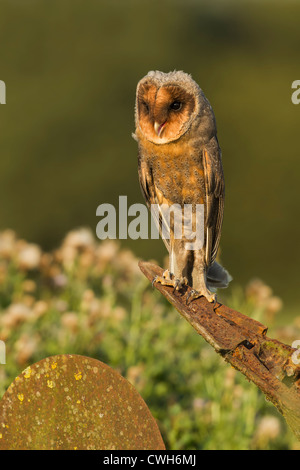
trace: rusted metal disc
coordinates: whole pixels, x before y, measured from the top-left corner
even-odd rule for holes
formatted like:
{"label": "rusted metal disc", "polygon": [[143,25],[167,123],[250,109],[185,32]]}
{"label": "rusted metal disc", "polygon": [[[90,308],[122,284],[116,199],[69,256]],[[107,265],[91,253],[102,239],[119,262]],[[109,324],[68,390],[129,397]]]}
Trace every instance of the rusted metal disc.
{"label": "rusted metal disc", "polygon": [[0,403],[0,450],[17,449],[63,449],[67,450],[78,449],[124,450],[133,449],[163,450],[165,447],[157,425],[144,401],[132,385],[117,372],[105,364],[97,360],[79,355],[57,355],[45,359],[25,369],[14,381],[4,395]]}

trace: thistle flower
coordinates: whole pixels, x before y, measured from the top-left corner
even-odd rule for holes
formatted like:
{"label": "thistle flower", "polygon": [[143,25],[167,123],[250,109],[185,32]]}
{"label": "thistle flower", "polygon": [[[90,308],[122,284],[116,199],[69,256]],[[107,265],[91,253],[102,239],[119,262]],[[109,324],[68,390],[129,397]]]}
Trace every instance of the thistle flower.
{"label": "thistle flower", "polygon": [[32,311],[33,315],[36,319],[41,317],[42,316],[48,311],[49,307],[46,301],[42,300],[38,300],[34,305]]}
{"label": "thistle flower", "polygon": [[37,269],[39,266],[41,258],[41,250],[39,246],[35,244],[25,244],[17,253],[17,255],[16,260],[20,268],[26,270],[30,270]]}
{"label": "thistle flower", "polygon": [[264,449],[268,446],[269,442],[279,437],[281,430],[281,426],[279,421],[276,417],[272,416],[264,416],[260,421],[257,428],[255,433],[254,440],[256,447],[260,449]]}
{"label": "thistle flower", "polygon": [[112,240],[104,240],[102,243],[98,244],[98,245],[96,249],[96,256],[98,260],[105,264],[106,264],[112,261],[116,256],[119,250],[119,245],[116,241]]}
{"label": "thistle flower", "polygon": [[269,299],[272,295],[272,289],[259,279],[254,279],[250,281],[246,287],[246,296],[253,299],[257,304],[259,306],[264,306],[267,299]]}
{"label": "thistle flower", "polygon": [[63,246],[67,246],[72,247],[78,250],[93,246],[94,246],[95,240],[95,239],[92,232],[89,228],[79,228],[79,229],[69,232],[65,238],[63,244]]}
{"label": "thistle flower", "polygon": [[16,237],[16,233],[11,230],[6,230],[0,233],[0,257],[8,259],[12,257],[15,251]]}
{"label": "thistle flower", "polygon": [[56,253],[56,257],[62,262],[63,266],[70,270],[73,266],[74,262],[78,255],[86,250],[90,249],[94,249],[95,243],[95,239],[91,230],[87,228],[79,228],[81,229],[74,230],[68,233],[65,238],[60,249]]}
{"label": "thistle flower", "polygon": [[39,341],[39,337],[37,335],[31,336],[30,336],[26,333],[24,333],[15,344],[16,360],[19,365],[23,365],[27,363],[32,356],[36,351],[38,346]]}
{"label": "thistle flower", "polygon": [[36,286],[37,288],[35,281],[34,281],[30,279],[26,279],[22,284],[22,288],[24,292],[28,293],[32,293],[36,291]]}
{"label": "thistle flower", "polygon": [[78,315],[76,313],[72,312],[67,312],[63,314],[61,318],[61,322],[62,326],[74,333],[75,333],[78,331],[79,323]]}
{"label": "thistle flower", "polygon": [[30,318],[32,313],[30,308],[24,304],[20,303],[14,303],[16,304],[11,304],[6,311],[1,317],[1,325],[4,327],[12,328],[17,326],[19,324],[25,322]]}

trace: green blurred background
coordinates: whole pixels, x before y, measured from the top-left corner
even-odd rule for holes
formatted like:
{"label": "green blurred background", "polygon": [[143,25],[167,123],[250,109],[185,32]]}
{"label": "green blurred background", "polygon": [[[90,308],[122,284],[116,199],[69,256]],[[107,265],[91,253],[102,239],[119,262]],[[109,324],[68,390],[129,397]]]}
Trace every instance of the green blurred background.
{"label": "green blurred background", "polygon": [[[284,301],[287,311],[294,312],[299,282],[300,249],[298,245],[300,226],[299,217],[299,141],[300,107],[291,103],[291,83],[300,77],[299,65],[300,37],[299,22],[300,2],[287,2],[164,1],[36,0],[0,0],[0,79],[7,83],[7,104],[0,108],[1,131],[0,136],[0,229],[13,228],[19,235],[48,249],[58,246],[67,231],[79,226],[90,226],[95,232],[97,223],[96,207],[103,202],[117,204],[119,195],[127,195],[129,204],[143,201],[137,177],[137,145],[130,135],[134,130],[134,105],[136,84],[150,69],[166,70],[181,69],[191,74],[203,89],[215,110],[226,178],[226,201],[222,240],[222,261],[234,278],[234,283],[243,284],[253,277],[263,278]],[[144,259],[154,258],[161,262],[166,253],[162,241],[129,241],[122,241]]]}

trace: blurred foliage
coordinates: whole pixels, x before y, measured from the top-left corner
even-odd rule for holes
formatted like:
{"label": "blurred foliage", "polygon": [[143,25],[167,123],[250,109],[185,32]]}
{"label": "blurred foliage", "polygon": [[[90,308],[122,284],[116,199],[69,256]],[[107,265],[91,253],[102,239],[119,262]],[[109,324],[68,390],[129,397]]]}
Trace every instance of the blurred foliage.
{"label": "blurred foliage", "polygon": [[[298,136],[300,108],[291,103],[291,82],[299,78],[299,2],[162,0],[158,1],[81,0],[0,0],[0,31],[1,79],[7,84],[7,104],[0,109],[0,171],[1,229],[10,227],[24,237],[40,244],[46,249],[56,247],[66,231],[84,224],[96,230],[96,207],[103,202],[117,204],[119,195],[127,194],[130,203],[143,202],[137,178],[137,147],[131,136],[134,126],[133,110],[136,84],[150,69],[172,70],[182,69],[191,74],[204,90],[215,111],[223,157],[226,182],[226,203],[222,242],[224,264],[239,283],[245,283],[250,277],[258,276],[270,283],[293,311],[293,293],[298,286],[300,253],[297,249],[300,225],[297,218],[299,197],[298,173],[300,169]],[[128,241],[127,245],[138,255],[162,259],[165,249],[160,241]],[[294,249],[287,253],[287,245]]]}
{"label": "blurred foliage", "polygon": [[[18,374],[31,364],[55,354],[78,354],[100,360],[119,372],[132,383],[143,398],[158,423],[167,449],[293,449],[299,447],[281,416],[257,388],[227,364],[214,351],[150,284],[139,271],[137,259],[130,250],[124,250],[114,241],[97,242],[90,229],[78,229],[68,233],[59,248],[50,252],[43,251],[39,246],[18,238],[13,231],[0,232],[0,340],[5,341],[7,364],[0,366],[0,396]],[[276,319],[281,308],[281,299],[273,294],[272,290],[259,279],[253,279],[245,289],[236,288],[233,293],[220,299],[229,305],[271,326],[270,335],[289,343],[300,337],[300,317],[296,318],[292,324],[284,328],[276,328]]]}

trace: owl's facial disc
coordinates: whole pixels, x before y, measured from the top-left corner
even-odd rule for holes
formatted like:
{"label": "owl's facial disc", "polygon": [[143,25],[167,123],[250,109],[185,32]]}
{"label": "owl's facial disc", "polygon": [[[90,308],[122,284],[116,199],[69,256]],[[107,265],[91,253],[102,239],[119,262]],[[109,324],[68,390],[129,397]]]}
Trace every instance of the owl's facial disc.
{"label": "owl's facial disc", "polygon": [[178,85],[164,85],[158,88],[155,84],[147,83],[141,85],[138,94],[138,118],[140,127],[142,132],[147,139],[154,143],[161,144],[176,140],[188,129],[192,115],[195,109],[195,98],[183,88]]}

